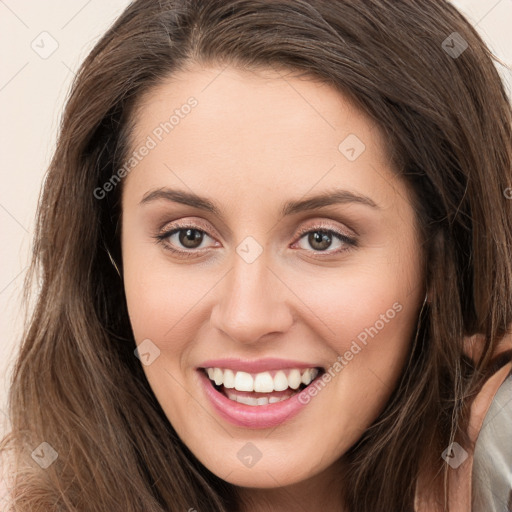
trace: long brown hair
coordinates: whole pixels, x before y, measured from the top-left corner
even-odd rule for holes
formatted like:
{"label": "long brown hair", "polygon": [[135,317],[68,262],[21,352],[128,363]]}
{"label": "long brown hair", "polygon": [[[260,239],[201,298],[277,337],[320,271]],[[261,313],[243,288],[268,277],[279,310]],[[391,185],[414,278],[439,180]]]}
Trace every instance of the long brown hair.
{"label": "long brown hair", "polygon": [[[488,48],[468,21],[447,1],[364,0],[137,0],[131,3],[85,59],[74,81],[61,122],[58,143],[47,174],[39,205],[32,263],[25,290],[37,284],[37,299],[25,331],[12,377],[8,404],[12,431],[2,440],[1,449],[14,455],[13,511],[169,512],[190,510],[232,512],[240,508],[236,487],[209,472],[182,443],[155,398],[137,358],[122,285],[106,250],[122,265],[119,238],[121,186],[99,199],[94,191],[113,178],[128,157],[134,119],[141,96],[191,62],[212,63],[255,69],[269,67],[290,69],[321,80],[347,95],[381,127],[398,174],[412,187],[426,265],[428,301],[418,320],[418,331],[399,384],[382,414],[345,456],[349,470],[345,476],[346,504],[351,512],[411,511],[416,480],[422,463],[443,476],[447,466],[439,456],[452,439],[464,440],[468,400],[478,388],[496,345],[512,323],[512,203],[503,193],[512,186],[511,107]],[[482,334],[482,356],[474,363],[464,355],[464,336]],[[45,441],[59,456],[45,469],[30,454]],[[439,486],[440,500],[445,500],[446,486]]]}

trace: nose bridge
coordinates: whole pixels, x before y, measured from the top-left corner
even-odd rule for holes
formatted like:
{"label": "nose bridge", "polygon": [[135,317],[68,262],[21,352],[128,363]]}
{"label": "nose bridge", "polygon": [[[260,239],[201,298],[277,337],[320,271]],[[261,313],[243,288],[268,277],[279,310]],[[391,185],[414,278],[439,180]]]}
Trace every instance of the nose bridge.
{"label": "nose bridge", "polygon": [[230,337],[240,342],[249,343],[256,341],[266,334],[284,331],[289,328],[293,321],[292,316],[286,305],[282,284],[269,267],[266,256],[262,253],[252,261],[236,253],[233,259],[233,267],[226,277],[225,283],[221,290],[221,294],[212,311],[212,324]]}

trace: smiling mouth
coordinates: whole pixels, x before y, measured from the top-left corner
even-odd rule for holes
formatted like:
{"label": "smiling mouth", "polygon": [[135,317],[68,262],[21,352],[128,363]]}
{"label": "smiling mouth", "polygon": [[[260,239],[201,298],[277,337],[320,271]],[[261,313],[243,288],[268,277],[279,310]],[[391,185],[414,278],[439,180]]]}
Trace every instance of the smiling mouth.
{"label": "smiling mouth", "polygon": [[325,369],[321,367],[313,367],[305,369],[288,369],[268,371],[259,373],[251,373],[219,368],[202,368],[203,371],[216,391],[222,394],[230,400],[250,406],[264,406],[284,401],[299,393],[310,385],[324,373]]}

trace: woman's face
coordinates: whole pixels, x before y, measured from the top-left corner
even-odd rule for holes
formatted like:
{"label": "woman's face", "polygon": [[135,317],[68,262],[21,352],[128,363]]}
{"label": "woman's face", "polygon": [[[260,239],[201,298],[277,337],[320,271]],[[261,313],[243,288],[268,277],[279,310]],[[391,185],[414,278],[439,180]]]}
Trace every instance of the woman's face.
{"label": "woman's face", "polygon": [[245,487],[271,488],[294,484],[337,469],[336,461],[352,446],[383,409],[405,364],[424,295],[421,253],[409,191],[388,162],[385,144],[375,124],[334,89],[314,81],[270,71],[255,73],[228,67],[193,67],[157,87],[145,99],[137,119],[132,151],[137,151],[123,185],[122,244],[125,289],[131,323],[143,369],[155,395],[180,438],[207,468],[226,481]]}

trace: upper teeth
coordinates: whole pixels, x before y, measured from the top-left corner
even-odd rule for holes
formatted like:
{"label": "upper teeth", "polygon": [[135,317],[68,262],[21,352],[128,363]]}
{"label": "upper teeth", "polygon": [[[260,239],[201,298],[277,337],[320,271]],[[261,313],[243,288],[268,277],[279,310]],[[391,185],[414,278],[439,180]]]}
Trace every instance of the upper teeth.
{"label": "upper teeth", "polygon": [[309,368],[305,370],[294,369],[288,370],[278,370],[273,377],[270,371],[254,374],[241,371],[235,372],[229,369],[213,368],[207,368],[207,373],[210,379],[214,381],[217,386],[223,384],[225,388],[233,388],[239,391],[250,391],[261,392],[284,391],[289,387],[296,390],[302,384],[309,385],[319,372],[316,368]]}

